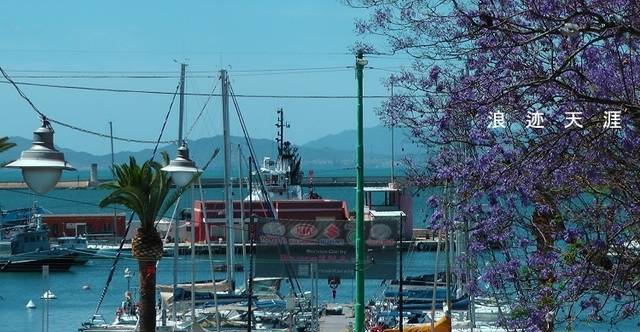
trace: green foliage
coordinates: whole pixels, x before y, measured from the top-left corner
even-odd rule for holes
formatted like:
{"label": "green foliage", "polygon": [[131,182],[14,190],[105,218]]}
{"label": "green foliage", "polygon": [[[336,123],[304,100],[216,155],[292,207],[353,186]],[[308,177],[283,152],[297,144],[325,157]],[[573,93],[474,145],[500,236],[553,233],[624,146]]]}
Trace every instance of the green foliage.
{"label": "green foliage", "polygon": [[519,277],[523,278],[524,279],[528,279],[531,277],[532,273],[531,269],[527,266],[524,265],[520,267],[518,273]]}
{"label": "green foliage", "polygon": [[3,152],[11,148],[16,146],[16,144],[12,142],[10,142],[8,137],[5,136],[5,137],[0,138],[0,152]]}
{"label": "green foliage", "polygon": [[579,246],[576,244],[568,244],[566,250],[560,254],[561,259],[562,259],[565,264],[575,264],[578,256],[579,250],[578,251]]}
{"label": "green foliage", "polygon": [[524,307],[520,305],[517,305],[512,309],[510,314],[512,319],[517,320],[523,319],[527,317],[527,309]]}
{"label": "green foliage", "polygon": [[[12,142],[10,142],[8,137],[4,137],[0,138],[0,153],[1,153],[11,148],[16,146],[16,144]],[[0,162],[0,167],[3,167],[8,162]]]}
{"label": "green foliage", "polygon": [[165,214],[170,207],[175,203],[180,195],[189,185],[177,189],[171,194],[171,182],[169,174],[160,170],[164,165],[168,164],[168,155],[162,151],[163,165],[150,159],[139,166],[134,157],[130,157],[129,163],[114,165],[113,170],[114,180],[100,186],[112,191],[100,201],[99,205],[103,208],[110,205],[123,205],[130,209],[139,216],[142,229],[147,230],[153,229],[156,218]]}

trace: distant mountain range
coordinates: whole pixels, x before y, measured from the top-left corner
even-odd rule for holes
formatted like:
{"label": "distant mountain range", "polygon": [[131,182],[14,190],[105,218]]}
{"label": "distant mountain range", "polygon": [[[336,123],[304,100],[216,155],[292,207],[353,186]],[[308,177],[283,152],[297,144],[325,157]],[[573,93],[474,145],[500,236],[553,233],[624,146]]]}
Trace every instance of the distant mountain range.
{"label": "distant mountain range", "polygon": [[[316,170],[328,170],[351,169],[355,166],[355,155],[356,135],[355,130],[348,130],[337,134],[325,136],[302,145],[293,144],[299,147],[302,168],[305,172],[311,169]],[[388,128],[378,126],[365,129],[364,135],[365,161],[365,167],[372,169],[389,169],[391,164],[391,134]],[[92,163],[97,163],[99,168],[105,170],[111,163],[111,154],[97,155],[86,152],[76,151],[58,146],[59,151],[64,152],[66,160],[79,170],[87,170]],[[216,148],[222,148],[223,137],[219,135],[213,137],[194,140],[189,142],[190,154],[199,166],[204,165]],[[396,160],[399,160],[403,155],[419,153],[415,145],[408,143],[407,131],[402,129],[396,129],[394,135]],[[261,163],[263,157],[275,157],[277,153],[277,146],[275,141],[264,139],[252,139],[256,155]],[[19,158],[20,152],[31,146],[31,140],[20,137],[9,137],[17,146],[3,153],[0,160],[13,160]],[[140,161],[148,159],[151,155],[153,149],[149,148],[137,151],[126,151],[115,153],[114,158],[117,163],[126,162],[131,155]],[[234,171],[237,167],[238,153],[238,145],[240,143],[244,156],[249,156],[244,137],[231,136],[232,154],[231,158]],[[209,167],[209,171],[218,175],[222,170],[222,152]],[[172,158],[175,154],[176,148],[172,143],[158,147],[160,151],[167,151]]]}

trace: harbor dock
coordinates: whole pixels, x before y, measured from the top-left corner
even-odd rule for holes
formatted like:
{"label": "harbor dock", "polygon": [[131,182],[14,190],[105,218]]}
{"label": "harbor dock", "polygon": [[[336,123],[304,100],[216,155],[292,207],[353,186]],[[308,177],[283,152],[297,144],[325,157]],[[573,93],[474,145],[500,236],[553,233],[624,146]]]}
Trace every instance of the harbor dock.
{"label": "harbor dock", "polygon": [[353,329],[351,325],[353,324],[353,309],[352,304],[332,304],[327,306],[342,306],[342,315],[322,315],[319,321],[319,332],[333,332],[352,331]]}
{"label": "harbor dock", "polygon": [[[54,188],[59,189],[82,189],[91,188],[90,181],[86,180],[79,180],[75,181],[59,181]],[[15,189],[28,189],[28,185],[24,182],[18,181],[4,181],[0,183],[0,189],[4,189],[8,190]]]}

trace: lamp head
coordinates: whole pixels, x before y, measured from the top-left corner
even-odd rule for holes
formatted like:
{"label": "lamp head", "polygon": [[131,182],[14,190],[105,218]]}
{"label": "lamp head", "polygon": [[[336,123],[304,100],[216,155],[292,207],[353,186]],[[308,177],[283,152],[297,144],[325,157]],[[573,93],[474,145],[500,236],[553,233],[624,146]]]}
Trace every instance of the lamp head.
{"label": "lamp head", "polygon": [[176,186],[182,187],[188,184],[195,175],[202,172],[202,170],[198,169],[193,161],[189,159],[189,151],[186,145],[183,142],[183,145],[179,147],[176,158],[170,161],[169,165],[165,166],[160,170],[170,173],[171,178]]}
{"label": "lamp head", "polygon": [[63,153],[55,149],[53,141],[53,130],[49,122],[43,117],[42,122],[42,126],[34,131],[32,146],[28,149],[22,152],[19,159],[8,164],[4,167],[11,168],[18,168],[22,170],[23,179],[30,188],[37,193],[43,194],[51,190],[59,180],[62,170],[76,170],[70,164],[65,161]]}

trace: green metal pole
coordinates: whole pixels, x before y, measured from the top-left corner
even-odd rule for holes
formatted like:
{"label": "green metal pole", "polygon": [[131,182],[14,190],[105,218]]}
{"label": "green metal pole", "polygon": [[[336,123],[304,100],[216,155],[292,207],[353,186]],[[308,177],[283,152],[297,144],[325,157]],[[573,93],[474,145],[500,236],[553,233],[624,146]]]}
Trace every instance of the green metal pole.
{"label": "green metal pole", "polygon": [[363,70],[367,62],[363,57],[362,51],[358,51],[356,59],[357,93],[358,97],[357,116],[357,156],[356,199],[356,227],[355,250],[356,261],[355,272],[356,292],[354,304],[354,315],[355,319],[354,332],[364,332],[364,256],[365,252],[364,243],[364,208],[363,175],[364,171],[363,164]]}

